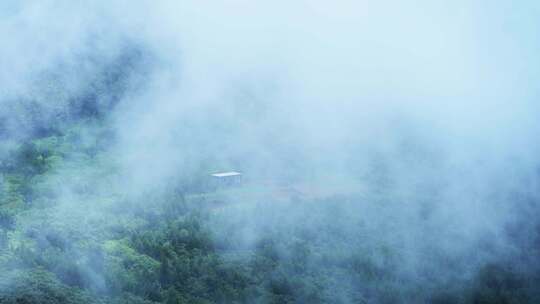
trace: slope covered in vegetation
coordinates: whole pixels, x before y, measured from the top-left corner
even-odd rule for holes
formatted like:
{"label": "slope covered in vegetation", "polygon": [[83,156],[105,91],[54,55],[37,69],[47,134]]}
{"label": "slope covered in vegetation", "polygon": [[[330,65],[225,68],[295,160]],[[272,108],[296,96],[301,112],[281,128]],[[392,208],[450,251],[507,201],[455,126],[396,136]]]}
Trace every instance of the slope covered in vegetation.
{"label": "slope covered in vegetation", "polygon": [[[112,137],[105,121],[98,118],[85,118],[49,136],[30,138],[11,146],[5,145],[5,157],[2,162],[0,253],[0,303],[336,303],[387,303],[428,301],[434,303],[522,303],[535,301],[539,277],[520,273],[519,263],[485,264],[471,278],[463,280],[447,276],[468,263],[463,261],[445,261],[435,256],[446,252],[426,251],[425,273],[412,277],[402,269],[407,253],[401,249],[399,239],[377,239],[383,230],[401,237],[399,224],[393,222],[391,209],[397,206],[388,195],[335,195],[325,198],[308,200],[297,196],[274,202],[272,196],[246,202],[235,202],[235,196],[221,196],[222,203],[217,209],[211,192],[196,194],[179,191],[181,182],[131,198],[121,187],[115,159],[109,156],[107,139]],[[384,221],[374,226],[367,224],[369,217],[348,212],[360,203],[371,204],[370,214],[378,214]],[[530,248],[529,254],[538,256],[538,248]],[[273,204],[271,213],[266,204]],[[237,216],[246,212],[250,217]]]}
{"label": "slope covered in vegetation", "polygon": [[[354,1],[138,1],[0,0],[0,304],[92,304],[210,303],[283,304],[355,304],[432,303],[489,304],[540,303],[540,130],[538,36],[540,5],[530,1],[411,1],[376,0]],[[241,171],[234,182],[211,182],[211,173]]]}

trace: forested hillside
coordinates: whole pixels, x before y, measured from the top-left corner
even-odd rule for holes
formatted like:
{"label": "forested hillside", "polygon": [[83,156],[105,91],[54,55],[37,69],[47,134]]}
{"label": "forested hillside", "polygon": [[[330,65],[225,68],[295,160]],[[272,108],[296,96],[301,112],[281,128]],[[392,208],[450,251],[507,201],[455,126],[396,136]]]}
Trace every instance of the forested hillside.
{"label": "forested hillside", "polygon": [[[204,193],[205,185],[190,186],[198,191],[187,191],[180,180],[157,191],[150,191],[133,198],[119,187],[117,165],[107,149],[113,139],[106,116],[92,114],[80,116],[56,129],[26,138],[18,142],[3,144],[1,210],[1,303],[366,303],[427,302],[436,303],[532,303],[538,299],[539,275],[519,270],[525,259],[539,258],[539,248],[533,245],[507,257],[506,263],[485,263],[467,280],[452,280],[459,271],[467,271],[467,256],[453,256],[454,260],[446,260],[444,251],[434,251],[425,243],[422,273],[414,277],[400,268],[407,258],[400,239],[386,238],[387,234],[405,237],[392,209],[399,208],[399,199],[386,194],[383,188],[379,194],[337,194],[321,198],[306,199],[300,194],[277,198],[268,191],[246,197],[239,188],[233,195]],[[363,214],[350,214],[360,205],[371,205],[364,210],[383,219],[375,224]],[[514,229],[538,229],[536,224],[525,223]],[[246,237],[245,233],[258,235]]]}
{"label": "forested hillside", "polygon": [[501,1],[416,1],[414,5],[401,1],[225,1],[208,3],[188,1],[0,1],[0,304],[135,304],[139,303],[354,304],[432,303],[489,304],[540,303],[540,128],[538,100],[539,45],[537,35],[539,6],[531,2],[505,4]]}

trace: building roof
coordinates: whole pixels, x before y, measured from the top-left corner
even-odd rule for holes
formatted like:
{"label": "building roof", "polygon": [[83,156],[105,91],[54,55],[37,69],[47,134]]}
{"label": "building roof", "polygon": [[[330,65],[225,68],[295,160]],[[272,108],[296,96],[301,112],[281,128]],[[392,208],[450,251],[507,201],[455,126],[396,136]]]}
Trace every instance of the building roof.
{"label": "building roof", "polygon": [[211,174],[212,176],[217,177],[223,177],[238,176],[242,174],[239,172],[233,171],[229,171],[231,172],[223,172]]}

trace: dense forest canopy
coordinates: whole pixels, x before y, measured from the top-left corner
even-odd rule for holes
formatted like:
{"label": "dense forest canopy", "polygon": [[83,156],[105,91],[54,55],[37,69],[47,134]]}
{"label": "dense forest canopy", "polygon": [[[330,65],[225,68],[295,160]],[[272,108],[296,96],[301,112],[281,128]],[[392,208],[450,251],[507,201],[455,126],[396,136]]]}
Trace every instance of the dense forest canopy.
{"label": "dense forest canopy", "polygon": [[[506,3],[502,1],[417,1],[414,5],[401,1],[226,1],[215,3],[180,1],[98,1],[87,3],[57,0],[0,2],[0,303],[170,303],[540,303],[540,161],[538,79],[540,69],[538,33],[540,6],[534,2]],[[232,183],[215,181],[213,172],[241,171],[241,179]]]}

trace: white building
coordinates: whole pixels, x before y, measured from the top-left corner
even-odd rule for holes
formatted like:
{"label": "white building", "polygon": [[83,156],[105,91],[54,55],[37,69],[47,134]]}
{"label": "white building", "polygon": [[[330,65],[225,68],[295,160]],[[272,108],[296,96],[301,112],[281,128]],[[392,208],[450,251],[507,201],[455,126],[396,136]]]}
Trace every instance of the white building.
{"label": "white building", "polygon": [[222,172],[211,174],[212,177],[215,182],[216,186],[227,186],[236,185],[240,184],[242,178],[242,174],[240,172],[234,171],[230,171],[228,172]]}

